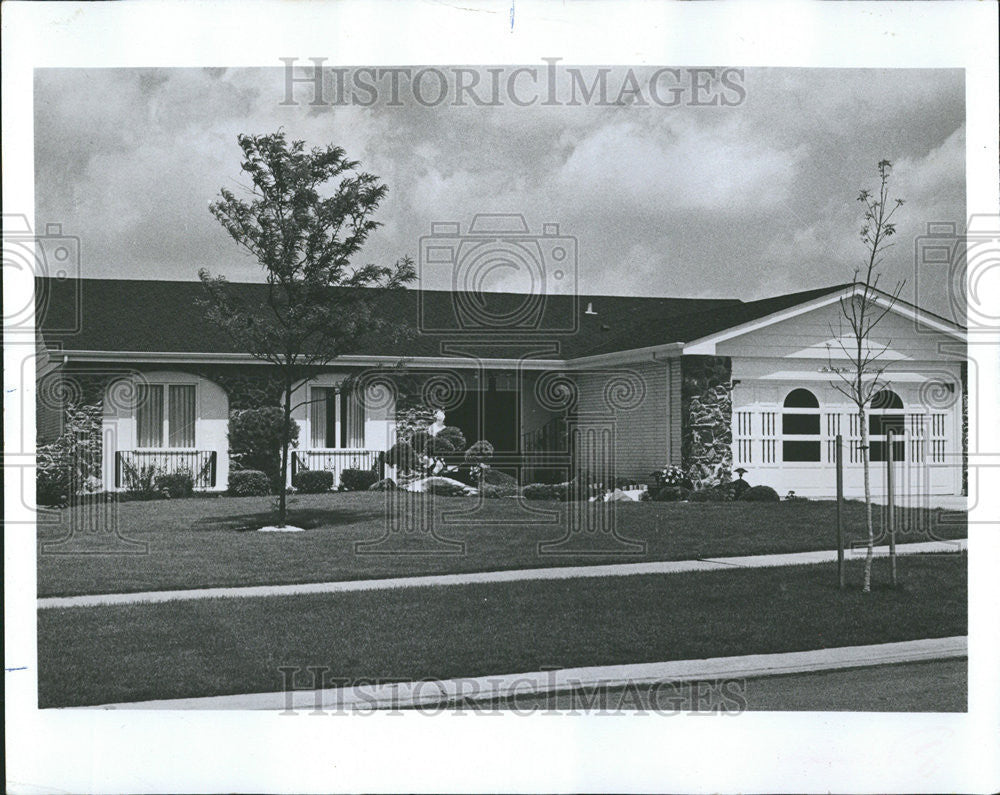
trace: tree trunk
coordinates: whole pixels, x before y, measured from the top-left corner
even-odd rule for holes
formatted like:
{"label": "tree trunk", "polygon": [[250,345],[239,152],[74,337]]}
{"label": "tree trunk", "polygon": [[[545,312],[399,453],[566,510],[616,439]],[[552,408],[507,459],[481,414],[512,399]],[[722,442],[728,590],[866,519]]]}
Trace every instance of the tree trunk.
{"label": "tree trunk", "polygon": [[863,592],[868,593],[871,589],[871,580],[874,549],[873,511],[872,506],[870,474],[870,450],[869,433],[866,420],[866,413],[863,405],[858,412],[861,429],[861,447],[863,467],[864,489],[866,512],[867,546],[866,552],[864,573]]}
{"label": "tree trunk", "polygon": [[286,379],[284,401],[284,417],[282,446],[281,467],[279,489],[278,527],[286,526],[287,508],[287,485],[287,480],[291,418],[291,384]]}

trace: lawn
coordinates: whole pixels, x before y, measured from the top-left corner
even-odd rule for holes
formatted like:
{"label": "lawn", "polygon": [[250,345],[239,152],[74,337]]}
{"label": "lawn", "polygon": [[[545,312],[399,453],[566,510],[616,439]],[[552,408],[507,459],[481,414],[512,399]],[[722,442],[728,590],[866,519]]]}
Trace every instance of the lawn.
{"label": "lawn", "polygon": [[44,707],[283,690],[280,667],[297,665],[303,673],[296,686],[310,686],[306,666],[328,666],[330,678],[409,680],[512,673],[545,669],[783,652],[967,634],[966,555],[924,555],[899,559],[902,586],[894,590],[878,584],[870,594],[860,593],[861,563],[853,560],[848,568],[852,588],[838,592],[834,564],[678,574],[489,584],[326,595],[181,601],[161,604],[39,610],[38,623],[39,701]]}
{"label": "lawn", "polygon": [[[428,541],[428,534],[396,534],[378,554],[358,553],[354,543],[379,540],[386,528],[384,495],[375,493],[337,493],[293,497],[290,521],[308,530],[294,535],[247,532],[270,519],[271,498],[208,497],[123,503],[114,506],[120,535],[146,544],[146,554],[92,554],[113,551],[108,532],[89,533],[78,530],[63,543],[51,545],[85,523],[78,509],[53,512],[54,522],[39,522],[38,595],[45,596],[222,586],[292,583],[539,567],[792,552],[835,548],[835,503],[828,501],[765,503],[618,503],[616,521],[619,535],[645,545],[640,555],[616,545],[607,534],[577,534],[571,538],[574,549],[540,550],[539,543],[557,541],[566,534],[567,506],[551,502],[531,502],[528,509],[513,499],[486,500],[479,509],[475,498],[436,498],[434,519],[439,537],[464,544],[462,551],[448,550],[435,541],[433,554],[411,554],[415,544]],[[966,536],[965,513],[941,514],[914,509],[902,509],[898,543]],[[845,503],[845,529],[848,542],[864,539],[864,507],[858,502]],[[442,511],[467,513],[464,518],[442,518]],[[595,546],[604,545],[605,551],[594,555]],[[876,524],[881,525],[880,509],[876,509]]]}

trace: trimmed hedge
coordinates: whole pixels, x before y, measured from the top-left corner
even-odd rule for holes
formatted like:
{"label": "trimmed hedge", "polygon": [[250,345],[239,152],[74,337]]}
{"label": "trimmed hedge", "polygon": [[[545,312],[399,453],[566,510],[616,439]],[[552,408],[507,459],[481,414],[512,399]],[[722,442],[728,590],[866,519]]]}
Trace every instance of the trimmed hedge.
{"label": "trimmed hedge", "polygon": [[517,479],[502,471],[492,468],[488,468],[483,471],[481,481],[484,484],[502,487],[508,487],[516,489],[518,485]]}
{"label": "trimmed hedge", "polygon": [[377,473],[371,470],[366,470],[349,468],[343,470],[341,474],[341,484],[344,489],[351,491],[360,491],[367,490],[375,483],[379,480]]}
{"label": "trimmed hedge", "polygon": [[681,486],[671,486],[669,485],[652,492],[650,499],[653,501],[662,501],[669,502],[688,500],[692,491]]}
{"label": "trimmed hedge", "polygon": [[746,490],[744,492],[740,499],[753,502],[780,502],[779,496],[775,490],[768,486],[758,485],[760,486],[753,486]]}
{"label": "trimmed hedge", "polygon": [[193,475],[189,472],[176,472],[178,473],[164,474],[157,475],[155,479],[155,489],[158,493],[163,494],[171,498],[182,498],[192,496],[194,489]]}
{"label": "trimmed hedge", "polygon": [[409,442],[404,440],[394,444],[390,450],[386,453],[385,460],[387,464],[404,472],[413,471],[419,466],[419,457],[413,447]]}
{"label": "trimmed hedge", "polygon": [[320,493],[328,491],[333,487],[333,472],[326,470],[303,470],[296,473],[292,479],[292,484],[297,491],[303,493]]}
{"label": "trimmed hedge", "polygon": [[484,498],[491,499],[515,496],[518,494],[518,488],[515,484],[513,487],[495,485],[484,483],[480,487],[480,493]]}
{"label": "trimmed hedge", "polygon": [[44,471],[40,466],[37,470],[36,487],[36,500],[38,506],[62,506],[67,504],[69,499],[70,483],[69,473],[67,469],[62,467],[53,467]]}
{"label": "trimmed hedge", "polygon": [[488,441],[484,440],[480,440],[471,445],[465,453],[464,457],[464,461],[469,464],[482,464],[487,463],[494,457],[495,451],[493,445]]}
{"label": "trimmed hedge", "polygon": [[449,481],[443,478],[432,477],[427,479],[425,492],[438,496],[446,496],[450,497],[459,496],[466,496],[467,492],[463,486]]}
{"label": "trimmed hedge", "polygon": [[727,501],[727,494],[725,490],[714,487],[690,492],[687,498],[689,502],[722,502]]}
{"label": "trimmed hedge", "polygon": [[554,500],[567,501],[569,494],[569,485],[565,483],[552,484],[532,483],[523,487],[522,494],[525,499],[534,500]]}
{"label": "trimmed hedge", "polygon": [[743,495],[751,486],[747,481],[740,479],[730,484],[732,487],[734,499],[741,499]]}
{"label": "trimmed hedge", "polygon": [[261,470],[241,470],[230,473],[228,488],[229,493],[235,496],[263,496],[270,493],[270,482],[268,476]]}
{"label": "trimmed hedge", "polygon": [[483,471],[481,480],[478,486],[482,494],[489,498],[512,496],[519,494],[519,487],[516,478],[498,470],[488,468]]}

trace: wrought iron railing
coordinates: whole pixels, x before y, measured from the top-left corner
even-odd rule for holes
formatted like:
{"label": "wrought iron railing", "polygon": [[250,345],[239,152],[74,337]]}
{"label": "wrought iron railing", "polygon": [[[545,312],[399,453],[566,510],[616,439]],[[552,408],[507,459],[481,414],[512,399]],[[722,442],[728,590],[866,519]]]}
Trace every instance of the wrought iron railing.
{"label": "wrought iron railing", "polygon": [[215,488],[217,481],[217,452],[198,450],[134,450],[130,451],[117,451],[115,457],[115,488],[127,488],[145,477],[186,472],[191,474],[195,489]]}
{"label": "wrought iron railing", "polygon": [[364,449],[318,449],[293,451],[291,465],[291,476],[302,470],[328,470],[334,474],[334,487],[339,486],[341,473],[346,469],[357,469],[377,472],[380,479],[384,477],[386,468],[383,451]]}
{"label": "wrought iron railing", "polygon": [[570,447],[567,418],[563,416],[554,416],[541,426],[522,434],[522,445],[521,449],[524,459],[521,478],[525,483],[540,480],[547,482],[566,480],[572,476],[573,462]]}
{"label": "wrought iron railing", "polygon": [[554,416],[544,424],[522,435],[522,452],[567,452],[568,446],[567,419],[562,416]]}

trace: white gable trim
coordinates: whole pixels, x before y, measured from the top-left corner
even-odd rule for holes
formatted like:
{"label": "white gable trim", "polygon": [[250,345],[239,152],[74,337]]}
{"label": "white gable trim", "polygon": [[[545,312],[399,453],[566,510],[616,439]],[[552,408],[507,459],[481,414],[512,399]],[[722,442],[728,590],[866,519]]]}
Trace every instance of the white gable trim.
{"label": "white gable trim", "polygon": [[[754,332],[760,329],[839,302],[844,298],[859,291],[860,285],[855,285],[842,291],[829,294],[706,336],[689,342],[684,347],[683,354],[715,355],[718,343]],[[966,331],[961,326],[927,312],[914,305],[899,299],[892,301],[890,296],[882,291],[874,289],[874,302],[908,319],[913,319],[928,327],[964,342],[966,338]]]}

